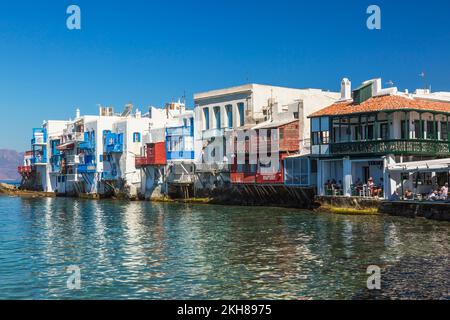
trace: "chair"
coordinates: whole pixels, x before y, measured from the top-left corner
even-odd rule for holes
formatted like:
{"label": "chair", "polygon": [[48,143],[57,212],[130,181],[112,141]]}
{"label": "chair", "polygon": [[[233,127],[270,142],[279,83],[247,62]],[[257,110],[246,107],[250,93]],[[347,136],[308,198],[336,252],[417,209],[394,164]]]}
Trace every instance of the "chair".
{"label": "chair", "polygon": [[366,184],[364,184],[359,192],[359,196],[362,197],[367,197],[368,193],[368,189]]}

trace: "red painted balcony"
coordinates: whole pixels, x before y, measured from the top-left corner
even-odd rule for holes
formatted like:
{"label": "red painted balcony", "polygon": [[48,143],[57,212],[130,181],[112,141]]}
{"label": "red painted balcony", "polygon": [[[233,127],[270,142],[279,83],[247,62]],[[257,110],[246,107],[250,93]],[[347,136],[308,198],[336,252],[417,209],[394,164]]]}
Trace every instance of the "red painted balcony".
{"label": "red painted balcony", "polygon": [[164,165],[167,163],[165,142],[159,142],[157,143],[151,143],[146,145],[145,152],[146,156],[139,156],[135,158],[135,165],[137,168],[154,165]]}
{"label": "red painted balcony", "polygon": [[284,177],[282,171],[279,171],[281,172],[266,174],[262,174],[260,173],[256,174],[256,183],[261,184],[283,184],[284,182]]}
{"label": "red painted balcony", "polygon": [[234,184],[254,184],[256,181],[256,173],[252,172],[233,172],[230,174],[231,182]]}
{"label": "red painted balcony", "polygon": [[19,166],[18,168],[18,172],[19,174],[30,173],[32,172],[32,167],[30,166]]}

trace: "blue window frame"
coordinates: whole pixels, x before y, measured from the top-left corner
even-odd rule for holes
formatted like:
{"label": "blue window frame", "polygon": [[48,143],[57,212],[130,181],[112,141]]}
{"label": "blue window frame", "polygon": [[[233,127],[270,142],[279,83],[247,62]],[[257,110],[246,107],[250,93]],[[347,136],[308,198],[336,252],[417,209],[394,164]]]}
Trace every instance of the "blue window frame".
{"label": "blue window frame", "polygon": [[216,129],[220,129],[221,127],[221,112],[220,107],[214,107],[215,126]]}
{"label": "blue window frame", "polygon": [[244,103],[238,103],[239,120],[239,125],[240,127],[244,126]]}
{"label": "blue window frame", "polygon": [[225,106],[227,118],[227,126],[228,128],[232,128],[233,126],[233,116],[232,105],[228,105],[226,106]]}
{"label": "blue window frame", "polygon": [[209,108],[205,108],[203,109],[205,124],[204,129],[207,130],[211,129],[210,128],[209,115]]}
{"label": "blue window frame", "polygon": [[137,132],[133,133],[133,142],[141,142],[141,134]]}

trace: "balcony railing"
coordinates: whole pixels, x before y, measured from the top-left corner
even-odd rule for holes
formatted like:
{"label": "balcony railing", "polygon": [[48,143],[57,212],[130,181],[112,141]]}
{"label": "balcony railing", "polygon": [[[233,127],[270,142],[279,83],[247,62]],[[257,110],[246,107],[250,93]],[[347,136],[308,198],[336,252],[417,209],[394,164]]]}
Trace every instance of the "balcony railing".
{"label": "balcony railing", "polygon": [[232,183],[237,184],[254,184],[256,181],[256,172],[232,172],[230,176],[231,180]]}
{"label": "balcony railing", "polygon": [[121,144],[111,144],[106,146],[105,151],[108,153],[123,153],[123,145]]}
{"label": "balcony railing", "polygon": [[101,177],[103,181],[117,181],[119,178],[117,174],[118,173],[104,172],[103,172]]}
{"label": "balcony railing", "polygon": [[79,173],[95,173],[96,171],[96,165],[94,164],[80,164],[77,166],[78,172]]}
{"label": "balcony railing", "polygon": [[31,158],[31,163],[34,165],[46,165],[47,163],[47,158],[45,157],[35,157]]}
{"label": "balcony railing", "polygon": [[72,166],[75,165],[80,164],[80,156],[78,155],[68,155],[64,158],[66,159],[66,163],[68,166]]}
{"label": "balcony railing", "polygon": [[167,153],[167,159],[170,160],[194,160],[195,156],[194,151],[170,151],[168,152]]}
{"label": "balcony railing", "polygon": [[196,171],[199,172],[229,172],[230,170],[230,166],[229,164],[219,163],[208,164],[206,163],[201,163],[196,165]]}
{"label": "balcony railing", "polygon": [[31,144],[34,145],[45,145],[46,143],[44,135],[40,136],[41,135],[37,135],[31,140]]}
{"label": "balcony railing", "polygon": [[166,135],[169,136],[193,136],[193,127],[173,127],[171,128],[167,128],[166,131]]}
{"label": "balcony railing", "polygon": [[47,142],[47,137],[46,130],[42,128],[34,128],[33,130],[33,134],[31,142],[32,145],[45,145]]}
{"label": "balcony railing", "polygon": [[330,154],[335,155],[369,154],[408,154],[419,155],[450,156],[450,141],[418,140],[378,140],[380,141],[375,141],[339,143],[330,144]]}
{"label": "balcony railing", "polygon": [[119,134],[108,132],[104,138],[105,144],[104,151],[107,153],[123,153],[124,148],[123,147],[123,134]]}
{"label": "balcony railing", "polygon": [[202,136],[203,140],[206,140],[211,138],[223,136],[224,134],[224,129],[211,129],[209,130],[204,130]]}
{"label": "balcony railing", "polygon": [[94,143],[91,141],[84,141],[79,144],[79,148],[82,150],[94,150],[95,148],[95,143]]}

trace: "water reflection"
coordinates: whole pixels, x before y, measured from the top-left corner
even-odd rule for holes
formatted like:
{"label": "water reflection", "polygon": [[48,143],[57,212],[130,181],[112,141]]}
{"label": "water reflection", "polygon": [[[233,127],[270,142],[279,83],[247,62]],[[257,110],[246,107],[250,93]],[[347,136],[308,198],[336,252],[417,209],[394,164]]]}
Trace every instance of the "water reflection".
{"label": "water reflection", "polygon": [[[354,217],[302,212],[298,210],[163,204],[142,202],[88,201],[73,199],[24,199],[0,197],[0,298],[78,298],[99,299],[114,298],[187,299],[286,298],[291,299],[348,298],[365,286],[367,266],[374,264],[386,267],[405,257],[449,256],[449,223],[386,217]],[[76,292],[67,290],[65,269],[70,265],[79,265],[82,270],[82,290]]]}

